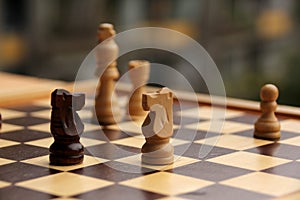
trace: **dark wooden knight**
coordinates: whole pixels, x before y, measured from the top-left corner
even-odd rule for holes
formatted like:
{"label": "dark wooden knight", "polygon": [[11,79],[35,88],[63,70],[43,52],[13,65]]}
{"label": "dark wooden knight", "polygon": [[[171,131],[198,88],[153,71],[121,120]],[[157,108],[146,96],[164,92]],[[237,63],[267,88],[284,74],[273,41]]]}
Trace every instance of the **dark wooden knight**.
{"label": "dark wooden knight", "polygon": [[81,163],[83,160],[84,154],[84,150],[83,146],[79,141],[84,129],[84,125],[81,120],[79,116],[76,112],[82,109],[85,103],[85,95],[82,93],[76,93],[72,94],[65,90],[61,89],[57,89],[51,93],[51,104],[52,108],[51,117],[51,122],[50,129],[55,141],[50,147],[50,164],[55,165],[71,165]]}

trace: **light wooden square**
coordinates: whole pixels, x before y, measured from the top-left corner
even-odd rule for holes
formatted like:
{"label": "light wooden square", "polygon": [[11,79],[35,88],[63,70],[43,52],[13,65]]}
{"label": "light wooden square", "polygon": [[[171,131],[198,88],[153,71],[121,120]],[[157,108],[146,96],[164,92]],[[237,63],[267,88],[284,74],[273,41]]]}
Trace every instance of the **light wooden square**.
{"label": "light wooden square", "polygon": [[0,166],[3,165],[4,165],[16,162],[16,161],[3,158],[0,158]]}
{"label": "light wooden square", "polygon": [[35,130],[35,131],[39,131],[43,132],[50,133],[50,121],[49,123],[45,123],[31,126],[28,127],[28,129]]}
{"label": "light wooden square", "polygon": [[23,126],[15,125],[4,123],[3,122],[1,126],[0,134],[2,133],[21,130],[23,129]]}
{"label": "light wooden square", "polygon": [[160,172],[148,175],[125,181],[121,182],[120,184],[135,188],[149,191],[166,195],[176,195],[184,193],[192,192],[193,191],[213,184],[213,182],[208,181],[185,176],[172,173],[164,172]]}
{"label": "light wooden square", "polygon": [[96,189],[105,187],[114,184],[108,181],[71,173],[67,172],[63,172],[56,174],[42,177],[30,180],[17,183],[16,185],[22,187],[42,192],[49,193],[55,195],[67,197],[87,192]]}
{"label": "light wooden square", "polygon": [[174,155],[174,163],[167,165],[151,165],[142,163],[141,158],[141,154],[137,154],[137,155],[127,157],[118,159],[116,161],[129,164],[134,165],[141,167],[145,167],[150,169],[162,171],[168,170],[183,166],[197,162],[201,161],[199,160],[187,157]]}
{"label": "light wooden square", "polygon": [[93,131],[97,130],[101,130],[101,126],[97,124],[84,123],[84,132]]}
{"label": "light wooden square", "polygon": [[[45,148],[51,147],[49,146],[54,142],[54,138],[52,137],[48,137],[50,138],[46,138],[32,141],[24,143],[30,145],[37,146]],[[87,138],[83,137],[80,139],[81,145],[82,143],[84,147],[87,147],[101,144],[105,143],[104,141],[92,139]]]}
{"label": "light wooden square", "polygon": [[243,189],[275,196],[280,196],[291,193],[295,191],[300,190],[300,180],[292,178],[281,176],[266,173],[260,172],[254,172],[249,174],[248,174],[220,182],[222,184]]}
{"label": "light wooden square", "polygon": [[275,199],[272,200],[299,200],[300,198],[300,191],[298,191],[291,194],[285,195],[283,197],[279,197]]}
{"label": "light wooden square", "polygon": [[116,130],[120,130],[124,132],[130,132],[140,134],[142,134],[141,126],[137,123],[136,123],[133,121],[129,121],[125,122],[121,122],[117,124],[108,126],[106,127],[107,129]]}
{"label": "light wooden square", "polygon": [[53,137],[48,137],[50,138],[46,138],[32,141],[26,142],[24,143],[26,144],[36,146],[45,148],[49,148],[50,146],[54,141]]}
{"label": "light wooden square", "polygon": [[281,122],[281,130],[292,132],[300,134],[299,129],[300,131],[300,120],[290,119],[286,120],[285,120]]}
{"label": "light wooden square", "polygon": [[141,148],[142,146],[145,142],[145,141],[144,137],[127,137],[129,138],[125,138],[113,141],[110,143],[117,144],[127,146],[129,146],[137,148]]}
{"label": "light wooden square", "polygon": [[77,111],[77,112],[81,119],[91,119],[92,121],[93,115],[92,111],[87,109],[82,109],[84,110]]}
{"label": "light wooden square", "polygon": [[273,143],[272,141],[269,141],[257,139],[249,137],[245,137],[236,135],[219,135],[221,136],[210,137],[212,138],[203,139],[195,141],[195,143],[212,145],[215,146],[232,149],[237,150],[243,150],[252,148],[268,144]]}
{"label": "light wooden square", "polygon": [[21,143],[13,141],[2,139],[0,139],[0,148],[11,146],[16,145]]}
{"label": "light wooden square", "polygon": [[241,131],[250,130],[248,129],[253,129],[253,126],[249,124],[239,123],[240,122],[226,121],[221,121],[215,120],[217,121],[208,121],[197,123],[186,125],[186,128],[194,130],[199,130],[213,132],[220,133],[218,132],[225,134],[229,134]]}
{"label": "light wooden square", "polygon": [[85,102],[85,106],[94,106],[95,104],[95,100],[93,99],[86,98]]}
{"label": "light wooden square", "polygon": [[295,137],[280,141],[278,142],[280,143],[292,145],[299,146],[300,148],[300,136],[296,137]]}
{"label": "light wooden square", "polygon": [[0,109],[0,112],[2,116],[2,120],[12,119],[13,118],[25,117],[26,115],[26,113],[25,112],[17,111],[6,109]]}
{"label": "light wooden square", "polygon": [[208,161],[220,164],[242,168],[252,170],[256,170],[256,171],[265,169],[284,164],[292,161],[290,160],[262,155],[248,152],[244,152],[240,151],[241,152],[236,152],[213,158],[206,160]]}
{"label": "light wooden square", "polygon": [[11,185],[11,183],[3,181],[0,181],[0,188],[3,188]]}
{"label": "light wooden square", "polygon": [[50,119],[51,117],[51,109],[46,109],[48,110],[44,110],[33,112],[31,112],[31,116],[37,117],[39,118]]}
{"label": "light wooden square", "polygon": [[60,166],[50,165],[49,162],[49,156],[47,155],[45,156],[43,156],[25,160],[21,161],[21,162],[30,164],[44,167],[58,170],[63,171],[69,171],[81,168],[102,163],[109,161],[108,160],[101,158],[89,156],[85,155],[84,158],[83,163],[75,165],[65,166]]}
{"label": "light wooden square", "polygon": [[210,119],[215,118],[213,119],[231,118],[241,116],[245,113],[244,112],[219,108],[214,107],[202,106],[198,108],[199,109],[195,108],[185,110],[177,111],[176,114],[177,115],[184,117],[196,118],[203,119]]}

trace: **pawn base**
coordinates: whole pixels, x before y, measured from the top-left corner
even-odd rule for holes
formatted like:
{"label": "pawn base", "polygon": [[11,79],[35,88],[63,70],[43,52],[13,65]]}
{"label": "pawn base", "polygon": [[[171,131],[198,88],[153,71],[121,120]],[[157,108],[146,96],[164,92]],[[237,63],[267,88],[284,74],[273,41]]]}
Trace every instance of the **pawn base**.
{"label": "pawn base", "polygon": [[265,133],[256,131],[254,133],[254,137],[259,139],[263,139],[275,141],[280,139],[281,136],[280,131],[274,132]]}
{"label": "pawn base", "polygon": [[50,163],[50,165],[63,166],[73,165],[82,163],[84,158],[84,155],[82,154],[74,156],[64,156],[52,154],[51,153],[49,157]]}
{"label": "pawn base", "polygon": [[169,157],[148,157],[147,155],[143,154],[142,155],[142,163],[146,164],[155,165],[165,165],[172,164],[174,161],[174,157],[173,155]]}
{"label": "pawn base", "polygon": [[165,165],[172,164],[174,161],[174,150],[173,146],[169,143],[161,144],[145,143],[142,148],[142,163],[153,165]]}
{"label": "pawn base", "polygon": [[105,125],[103,126],[116,124],[121,121],[121,116],[117,115],[119,116],[112,116],[114,115],[108,116],[109,115],[105,116],[99,116],[98,114],[97,119],[97,120],[100,125]]}
{"label": "pawn base", "polygon": [[52,165],[65,166],[79,164],[83,162],[84,154],[84,149],[83,145],[79,142],[79,137],[72,137],[68,138],[64,137],[65,138],[58,138],[58,136],[52,145],[51,145],[49,149],[50,153],[49,158],[51,166]]}

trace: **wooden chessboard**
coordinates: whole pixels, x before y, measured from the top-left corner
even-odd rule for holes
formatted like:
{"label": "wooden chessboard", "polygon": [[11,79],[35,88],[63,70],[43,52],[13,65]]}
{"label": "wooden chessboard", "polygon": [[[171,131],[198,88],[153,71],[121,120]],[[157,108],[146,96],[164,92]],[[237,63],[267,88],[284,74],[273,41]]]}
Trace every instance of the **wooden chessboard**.
{"label": "wooden chessboard", "polygon": [[66,87],[68,83],[54,80],[44,79],[38,78],[13,74],[2,72],[0,72],[0,82],[1,86],[0,95],[0,106],[14,105],[29,102],[33,99],[42,98],[48,97],[51,91],[58,87]]}
{"label": "wooden chessboard", "polygon": [[[102,127],[91,122],[93,103],[93,99],[88,99],[84,110],[80,111],[80,115],[85,124],[85,129],[81,141],[85,148],[85,158],[83,164],[71,166],[50,166],[48,159],[48,148],[53,141],[49,131],[50,113],[51,108],[49,99],[33,101],[29,104],[18,106],[2,107],[1,112],[3,120],[0,136],[0,199],[138,199],[176,200],[193,199],[247,199],[251,200],[260,199],[299,199],[300,182],[300,121],[297,115],[287,116],[287,112],[277,115],[281,121],[282,131],[282,138],[277,142],[262,140],[253,138],[253,125],[259,114],[256,110],[249,111],[253,107],[258,108],[258,102],[251,103],[243,109],[240,105],[233,109],[234,105],[238,100],[228,102],[232,109],[227,109],[226,120],[220,137],[213,127],[209,131],[211,115],[211,107],[207,102],[192,102],[184,99],[180,107],[176,100],[174,106],[174,117],[175,129],[172,141],[175,151],[175,163],[167,166],[154,166],[141,164],[140,149],[144,142],[139,125],[129,120],[125,120],[117,125]],[[199,158],[199,152],[206,148],[211,150],[208,155],[203,158]],[[121,105],[126,107],[126,98],[119,93]],[[193,106],[199,103],[200,116]]]}

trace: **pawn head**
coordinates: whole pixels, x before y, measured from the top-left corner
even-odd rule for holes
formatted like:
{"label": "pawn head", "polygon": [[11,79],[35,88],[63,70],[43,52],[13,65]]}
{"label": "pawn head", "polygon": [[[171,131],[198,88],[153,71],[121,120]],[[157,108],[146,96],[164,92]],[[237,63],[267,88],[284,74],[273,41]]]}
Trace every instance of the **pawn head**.
{"label": "pawn head", "polygon": [[260,93],[260,97],[262,101],[268,101],[266,102],[272,101],[276,101],[279,95],[279,93],[278,89],[275,85],[271,84],[268,84],[264,85],[261,89]]}
{"label": "pawn head", "polygon": [[116,34],[114,28],[115,27],[111,24],[107,23],[104,23],[100,24],[98,28],[97,35],[99,42],[101,42],[115,35]]}

